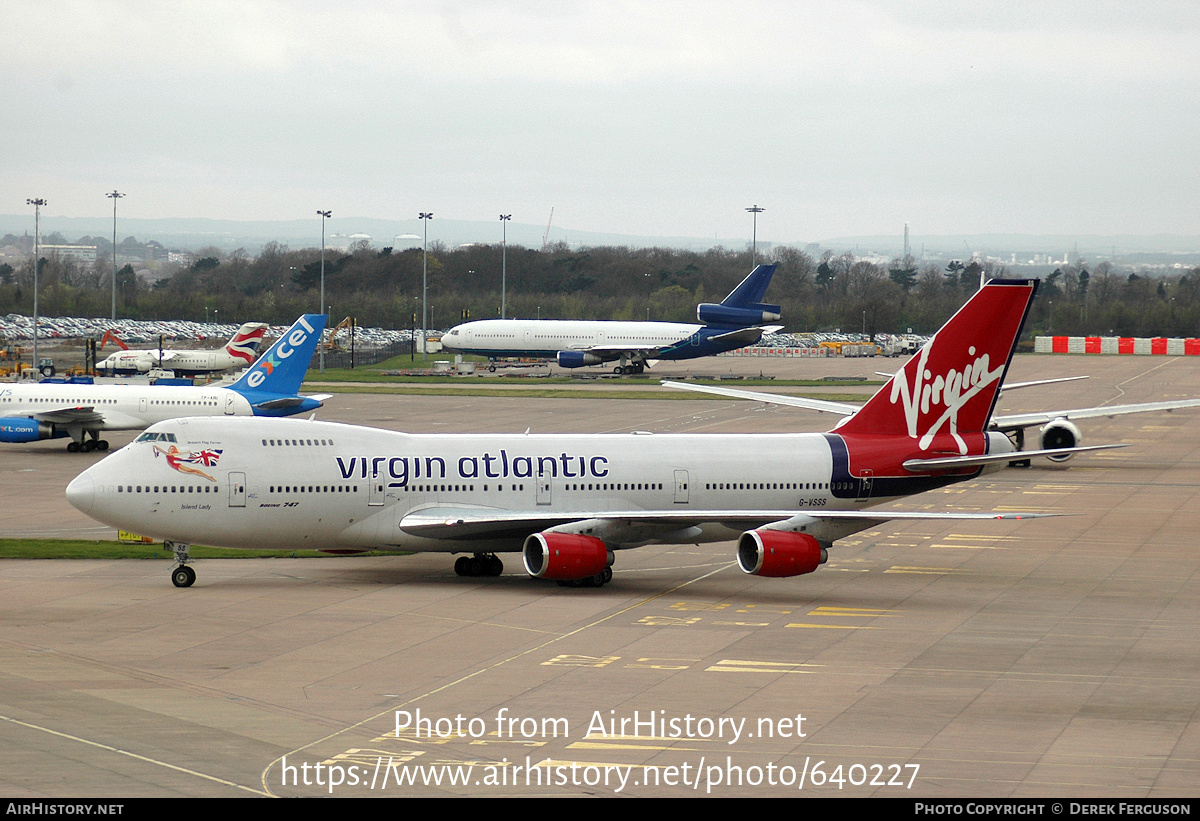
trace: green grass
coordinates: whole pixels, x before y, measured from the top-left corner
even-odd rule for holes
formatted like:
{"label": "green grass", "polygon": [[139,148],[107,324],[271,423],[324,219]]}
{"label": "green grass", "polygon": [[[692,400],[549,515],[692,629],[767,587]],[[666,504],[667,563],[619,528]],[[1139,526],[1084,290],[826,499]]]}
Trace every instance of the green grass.
{"label": "green grass", "polygon": [[[33,539],[0,539],[0,559],[158,559],[173,560],[173,553],[164,549],[162,543],[146,544],[130,544],[108,541]],[[188,553],[192,559],[296,558],[328,558],[329,555],[313,550],[281,550],[267,551],[230,549],[192,545]],[[401,555],[397,552],[371,551],[360,555]]]}

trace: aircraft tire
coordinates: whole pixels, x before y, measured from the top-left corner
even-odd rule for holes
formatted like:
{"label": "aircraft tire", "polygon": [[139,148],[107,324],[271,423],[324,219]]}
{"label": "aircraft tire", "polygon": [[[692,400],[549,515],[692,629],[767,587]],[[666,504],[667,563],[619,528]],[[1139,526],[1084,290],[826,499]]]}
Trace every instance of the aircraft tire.
{"label": "aircraft tire", "polygon": [[457,559],[454,565],[454,569],[456,574],[463,577],[470,575],[470,558],[463,556]]}
{"label": "aircraft tire", "polygon": [[503,572],[503,562],[498,557],[492,556],[486,560],[488,575],[492,577],[499,577]]}
{"label": "aircraft tire", "polygon": [[186,588],[192,586],[196,578],[195,571],[190,567],[186,565],[182,565],[171,572],[173,585],[179,588]]}
{"label": "aircraft tire", "polygon": [[109,447],[109,444],[107,440],[97,440],[95,444],[97,450],[102,451],[107,451]]}
{"label": "aircraft tire", "polygon": [[76,453],[80,452],[80,444],[73,441],[68,443],[67,448],[68,453]]}
{"label": "aircraft tire", "polygon": [[84,442],[80,443],[79,448],[80,451],[86,453],[90,452],[95,449],[96,445],[93,440],[85,440]]}

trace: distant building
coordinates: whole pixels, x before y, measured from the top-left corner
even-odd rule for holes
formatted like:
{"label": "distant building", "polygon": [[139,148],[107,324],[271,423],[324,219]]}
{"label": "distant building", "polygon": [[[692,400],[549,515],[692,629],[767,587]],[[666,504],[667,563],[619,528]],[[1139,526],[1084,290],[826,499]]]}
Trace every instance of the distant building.
{"label": "distant building", "polygon": [[93,245],[51,245],[41,244],[38,251],[44,255],[68,259],[76,259],[94,265],[97,257],[97,247]]}

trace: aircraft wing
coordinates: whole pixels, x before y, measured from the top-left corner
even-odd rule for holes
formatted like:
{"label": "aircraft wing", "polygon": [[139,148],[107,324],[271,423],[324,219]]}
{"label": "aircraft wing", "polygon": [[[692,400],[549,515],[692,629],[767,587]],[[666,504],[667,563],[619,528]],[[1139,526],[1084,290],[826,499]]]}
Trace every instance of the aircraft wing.
{"label": "aircraft wing", "polygon": [[567,350],[577,350],[581,352],[608,355],[618,355],[622,353],[655,353],[662,350],[662,346],[648,345],[630,345],[596,345],[579,347],[577,348],[573,347]]}
{"label": "aircraft wing", "polygon": [[693,384],[665,380],[660,383],[667,387],[725,396],[733,398],[804,408],[821,412],[835,413],[844,416],[855,413],[861,406],[853,404],[758,392],[714,386]]}
{"label": "aircraft wing", "polygon": [[72,424],[79,424],[86,425],[103,423],[104,415],[95,411],[93,406],[79,406],[77,407],[70,407],[28,414],[29,417],[37,420],[61,425]]}
{"label": "aircraft wing", "polygon": [[979,520],[1040,518],[1054,514],[1010,512],[938,512],[871,510],[854,511],[724,510],[666,510],[586,511],[512,511],[491,508],[435,506],[419,510],[404,516],[399,525],[400,530],[415,536],[454,541],[469,541],[480,538],[523,538],[533,533],[557,529],[569,531],[594,533],[611,544],[642,544],[668,534],[686,543],[680,532],[694,527],[698,536],[703,525],[719,525],[735,530],[759,528],[801,530],[823,541],[832,542],[849,534],[893,520]]}
{"label": "aircraft wing", "polygon": [[1069,410],[1036,412],[992,417],[991,428],[1003,431],[1016,430],[1031,426],[1044,424],[1059,419],[1078,419],[1110,417],[1136,413],[1174,410],[1187,408],[1200,407],[1200,399],[1192,399],[1136,404],[1104,406]]}

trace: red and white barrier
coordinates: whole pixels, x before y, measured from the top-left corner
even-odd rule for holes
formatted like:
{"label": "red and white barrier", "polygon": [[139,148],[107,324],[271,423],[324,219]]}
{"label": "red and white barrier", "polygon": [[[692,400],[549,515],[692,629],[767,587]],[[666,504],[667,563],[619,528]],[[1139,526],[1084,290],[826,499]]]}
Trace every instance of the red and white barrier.
{"label": "red and white barrier", "polygon": [[1093,337],[1037,336],[1035,340],[1034,349],[1036,353],[1067,353],[1189,356],[1200,355],[1200,338],[1165,338]]}

